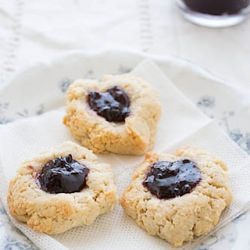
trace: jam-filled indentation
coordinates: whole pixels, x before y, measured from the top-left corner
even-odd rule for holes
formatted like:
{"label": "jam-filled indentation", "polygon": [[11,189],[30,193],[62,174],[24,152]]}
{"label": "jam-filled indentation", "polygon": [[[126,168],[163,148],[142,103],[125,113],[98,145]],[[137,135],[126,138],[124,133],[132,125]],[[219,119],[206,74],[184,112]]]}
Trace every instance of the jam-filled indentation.
{"label": "jam-filled indentation", "polygon": [[128,117],[130,113],[130,100],[126,92],[121,88],[117,86],[115,86],[103,92],[99,92],[93,91],[88,93],[87,100],[89,105],[91,109],[95,111],[98,115],[106,119],[107,121],[112,122],[124,122],[126,117]]}
{"label": "jam-filled indentation", "polygon": [[46,163],[39,174],[37,178],[39,182],[41,189],[49,193],[70,193],[79,192],[86,186],[86,182],[89,170],[86,166],[73,159],[71,153],[67,156],[63,157],[59,157]]}
{"label": "jam-filled indentation", "polygon": [[173,161],[175,162],[163,161],[158,161],[152,164],[150,169],[146,176],[145,180],[143,181],[143,185],[154,195],[161,199],[168,199],[183,195],[191,192],[194,187],[201,181],[201,173],[199,169],[194,162],[188,159],[182,159],[184,160]]}

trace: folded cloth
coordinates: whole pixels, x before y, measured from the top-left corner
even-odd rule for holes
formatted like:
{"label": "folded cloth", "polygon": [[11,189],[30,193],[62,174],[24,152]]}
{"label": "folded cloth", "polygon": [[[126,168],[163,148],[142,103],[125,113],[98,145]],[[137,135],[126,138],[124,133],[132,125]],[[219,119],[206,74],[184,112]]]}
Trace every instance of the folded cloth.
{"label": "folded cloth", "polygon": [[[159,91],[159,98],[163,106],[162,115],[159,126],[155,149],[157,151],[166,151],[188,144],[204,148],[222,158],[228,165],[234,199],[230,208],[224,213],[222,218],[215,230],[219,228],[243,212],[249,207],[250,195],[250,184],[247,179],[250,174],[249,163],[249,156],[235,144],[209,119],[200,112],[164,75],[153,62],[145,61],[136,68],[132,73],[143,78],[154,86]],[[93,225],[75,228],[63,234],[51,236],[35,232],[24,224],[19,222],[12,218],[14,225],[27,235],[39,248],[48,250],[61,249],[150,249],[166,249],[171,248],[166,242],[155,237],[150,236],[142,230],[129,218],[125,214],[118,204],[113,211],[98,218]],[[67,129],[62,125],[63,109],[58,109],[37,117],[29,118],[1,126],[0,131],[0,197],[8,211],[6,199],[9,180],[14,176],[21,162],[66,140],[73,140]],[[132,172],[143,157],[113,155],[113,154],[99,156],[101,160],[112,164],[119,195],[129,182]],[[184,248],[193,247],[200,242],[199,240],[185,246]]]}

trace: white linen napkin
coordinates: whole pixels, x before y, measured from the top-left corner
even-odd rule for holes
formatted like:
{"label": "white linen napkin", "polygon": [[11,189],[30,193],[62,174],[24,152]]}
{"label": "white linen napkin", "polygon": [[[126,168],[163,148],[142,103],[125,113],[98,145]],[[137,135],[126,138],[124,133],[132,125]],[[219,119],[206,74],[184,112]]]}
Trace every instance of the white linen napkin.
{"label": "white linen napkin", "polygon": [[[151,83],[158,90],[160,100],[163,105],[163,114],[159,126],[155,150],[162,151],[172,149],[178,146],[187,144],[202,147],[218,155],[228,164],[234,198],[232,206],[224,214],[216,230],[220,227],[237,216],[249,207],[250,195],[250,183],[247,179],[250,175],[248,155],[242,151],[215,125],[205,116],[180,92],[172,85],[161,71],[151,61],[146,61],[138,66],[132,73],[140,76]],[[113,211],[98,218],[92,225],[75,228],[63,234],[51,236],[35,232],[24,224],[19,222],[12,218],[14,224],[21,230],[39,247],[46,250],[65,249],[135,249],[169,249],[170,247],[165,241],[149,235],[138,227],[132,220],[125,215],[118,203]],[[7,210],[6,198],[8,182],[15,174],[17,169],[22,161],[36,155],[40,152],[45,150],[66,140],[72,140],[71,136],[62,123],[63,109],[59,109],[45,114],[38,117],[28,118],[0,127],[0,196]],[[113,155],[113,154],[99,156],[101,160],[108,162],[112,164],[119,195],[129,182],[131,174],[143,157]],[[195,247],[198,241],[190,245]],[[189,248],[190,244],[184,247]]]}

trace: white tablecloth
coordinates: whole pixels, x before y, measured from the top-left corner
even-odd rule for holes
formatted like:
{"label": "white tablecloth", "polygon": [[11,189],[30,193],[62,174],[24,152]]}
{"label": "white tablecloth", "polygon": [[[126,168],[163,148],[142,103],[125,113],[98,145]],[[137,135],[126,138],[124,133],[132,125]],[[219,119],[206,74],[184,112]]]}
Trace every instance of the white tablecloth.
{"label": "white tablecloth", "polygon": [[[239,26],[225,29],[210,29],[196,26],[183,19],[175,5],[173,0],[87,0],[38,0],[34,1],[22,0],[0,0],[0,85],[8,84],[8,80],[19,71],[37,62],[48,61],[66,52],[74,50],[95,51],[111,48],[118,48],[127,49],[162,55],[169,55],[178,56],[201,66],[228,83],[250,92],[250,19]],[[33,249],[28,241],[14,231],[6,221],[0,221],[0,227],[3,223],[6,231],[11,230],[11,236],[3,238],[0,230],[0,249],[7,246],[19,249]],[[244,246],[249,246],[249,241],[242,235],[237,239],[244,241]],[[4,212],[0,205],[0,215]]]}
{"label": "white tablecloth", "polygon": [[169,54],[189,60],[205,68],[230,83],[248,89],[250,85],[250,19],[238,26],[225,29],[210,29],[197,26],[190,23],[183,19],[173,0],[49,0],[38,0],[34,1],[22,0],[0,0],[0,62],[2,67],[9,76],[15,71],[39,61],[47,60],[66,51],[82,49],[94,51],[109,48],[126,48],[164,55]]}

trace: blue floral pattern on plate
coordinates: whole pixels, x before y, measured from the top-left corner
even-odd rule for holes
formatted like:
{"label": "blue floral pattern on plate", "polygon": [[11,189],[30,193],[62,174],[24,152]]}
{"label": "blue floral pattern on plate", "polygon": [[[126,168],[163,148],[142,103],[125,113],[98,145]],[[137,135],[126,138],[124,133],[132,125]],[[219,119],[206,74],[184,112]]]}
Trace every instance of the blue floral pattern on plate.
{"label": "blue floral pattern on plate", "polygon": [[[246,131],[243,131],[239,128],[231,128],[230,123],[231,125],[230,119],[231,119],[235,116],[237,111],[231,110],[226,110],[228,111],[223,111],[219,123],[224,129],[233,141],[234,141],[245,151],[249,154],[250,154],[250,133]],[[214,109],[216,109],[216,102],[214,97],[210,96],[202,96],[197,102],[197,106],[206,114],[211,118],[214,118]]]}

